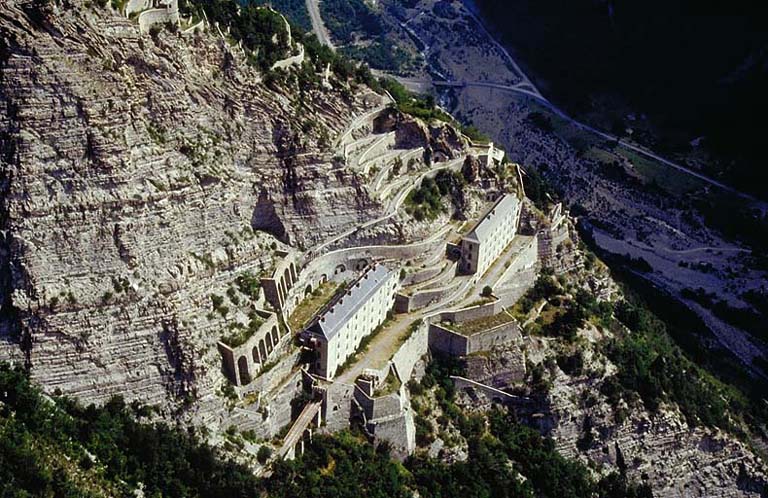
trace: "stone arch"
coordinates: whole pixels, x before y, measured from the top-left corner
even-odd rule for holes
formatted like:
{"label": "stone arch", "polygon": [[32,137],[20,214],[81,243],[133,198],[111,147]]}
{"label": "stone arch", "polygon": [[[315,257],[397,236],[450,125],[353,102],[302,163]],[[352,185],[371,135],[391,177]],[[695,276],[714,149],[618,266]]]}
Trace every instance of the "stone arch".
{"label": "stone arch", "polygon": [[319,283],[322,284],[326,283],[328,281],[328,277],[326,274],[322,274],[320,277]]}
{"label": "stone arch", "polygon": [[268,332],[266,335],[266,342],[267,350],[268,354],[272,352],[274,347],[272,341],[271,336]]}
{"label": "stone arch", "polygon": [[356,270],[360,271],[366,268],[369,264],[368,260],[364,258],[357,261],[355,266]]}
{"label": "stone arch", "polygon": [[273,326],[271,331],[272,333],[272,339],[275,346],[279,343],[279,335],[278,328],[277,326]]}
{"label": "stone arch", "polygon": [[261,354],[261,358],[265,360],[267,357],[267,351],[265,345],[264,339],[262,338],[259,342],[259,350]]}
{"label": "stone arch", "polygon": [[311,284],[308,284],[306,287],[304,292],[305,296],[307,296],[311,294],[313,290]]}
{"label": "stone arch", "polygon": [[261,364],[261,359],[259,356],[258,347],[254,346],[252,350],[252,354],[253,362],[257,364]]}
{"label": "stone arch", "polygon": [[294,262],[291,262],[289,266],[291,273],[291,277],[293,282],[295,283],[298,279],[298,275],[296,266]]}
{"label": "stone arch", "polygon": [[240,379],[241,386],[250,383],[250,375],[248,367],[248,362],[246,356],[242,355],[238,360],[238,368]]}
{"label": "stone arch", "polygon": [[346,266],[342,264],[339,264],[335,269],[334,275],[335,274],[337,274],[346,272]]}

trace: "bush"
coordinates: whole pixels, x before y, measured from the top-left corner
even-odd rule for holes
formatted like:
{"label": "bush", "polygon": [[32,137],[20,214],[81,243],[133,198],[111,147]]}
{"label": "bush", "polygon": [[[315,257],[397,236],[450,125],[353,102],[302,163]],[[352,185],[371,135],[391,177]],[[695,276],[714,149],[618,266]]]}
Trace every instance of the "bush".
{"label": "bush", "polygon": [[259,447],[256,455],[257,459],[262,465],[266,463],[271,457],[273,452],[271,448],[265,445]]}

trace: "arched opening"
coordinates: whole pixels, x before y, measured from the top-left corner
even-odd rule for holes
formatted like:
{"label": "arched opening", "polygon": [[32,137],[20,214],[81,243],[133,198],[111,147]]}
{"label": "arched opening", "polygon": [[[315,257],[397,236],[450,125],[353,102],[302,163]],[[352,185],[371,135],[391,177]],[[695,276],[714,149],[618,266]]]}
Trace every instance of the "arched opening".
{"label": "arched opening", "polygon": [[264,339],[259,340],[259,352],[260,350],[262,360],[266,360],[267,356],[267,351],[265,345]]}
{"label": "arched opening", "polygon": [[368,261],[365,259],[361,259],[357,261],[356,266],[356,270],[360,271],[364,269],[368,266]]}
{"label": "arched opening", "polygon": [[341,264],[337,266],[334,273],[337,274],[343,273],[347,270],[346,269],[345,265]]}
{"label": "arched opening", "polygon": [[294,283],[298,280],[298,276],[296,267],[295,263],[291,262],[289,267],[291,271],[291,276]]}
{"label": "arched opening", "polygon": [[277,345],[279,341],[279,335],[277,326],[273,326],[272,331],[272,339],[274,344]]}
{"label": "arched opening", "polygon": [[261,359],[260,359],[258,350],[257,346],[254,346],[252,350],[252,358],[254,363],[259,364],[261,363]]}
{"label": "arched opening", "polygon": [[311,284],[308,284],[306,287],[304,293],[306,297],[312,293],[312,288]]}
{"label": "arched opening", "polygon": [[293,283],[290,272],[288,268],[286,268],[284,272],[283,278],[287,289],[291,288]]}
{"label": "arched opening", "polygon": [[249,374],[247,358],[245,356],[241,356],[238,361],[238,367],[241,385],[244,385],[250,383],[251,379]]}
{"label": "arched opening", "polygon": [[267,350],[268,354],[272,352],[273,350],[273,345],[272,340],[270,334],[267,334],[266,336],[266,340]]}
{"label": "arched opening", "polygon": [[503,403],[500,397],[493,397],[492,399],[492,403],[495,404],[503,404]]}
{"label": "arched opening", "polygon": [[328,281],[328,277],[326,274],[322,274],[320,278],[320,284],[323,284],[327,282]]}

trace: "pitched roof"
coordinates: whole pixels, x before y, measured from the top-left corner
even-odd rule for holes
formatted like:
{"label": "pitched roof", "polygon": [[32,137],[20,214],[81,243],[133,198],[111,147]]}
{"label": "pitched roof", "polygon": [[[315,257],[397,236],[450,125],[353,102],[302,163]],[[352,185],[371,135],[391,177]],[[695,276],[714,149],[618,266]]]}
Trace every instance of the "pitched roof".
{"label": "pitched roof", "polygon": [[499,198],[496,202],[485,214],[469,233],[463,238],[477,242],[483,242],[504,219],[504,214],[515,209],[519,202],[516,195],[508,193]]}
{"label": "pitched roof", "polygon": [[377,265],[369,269],[346,288],[345,292],[336,296],[309,328],[309,331],[322,335],[328,340],[335,336],[343,327],[368,300],[374,294],[386,283],[393,272],[383,265]]}

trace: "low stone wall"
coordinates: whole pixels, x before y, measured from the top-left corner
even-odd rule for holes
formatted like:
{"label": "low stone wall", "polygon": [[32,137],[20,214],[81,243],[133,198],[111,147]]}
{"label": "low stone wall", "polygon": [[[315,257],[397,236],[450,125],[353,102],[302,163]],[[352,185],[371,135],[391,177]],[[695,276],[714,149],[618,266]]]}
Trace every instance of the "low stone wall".
{"label": "low stone wall", "polygon": [[505,392],[483,384],[458,376],[451,376],[451,378],[457,391],[460,390],[470,390],[483,395],[493,402],[508,404],[517,403],[522,399],[518,396],[512,395]]}
{"label": "low stone wall", "polygon": [[444,269],[441,267],[432,267],[410,273],[408,273],[402,283],[404,287],[420,284],[438,276]]}
{"label": "low stone wall", "polygon": [[423,308],[429,305],[440,301],[454,293],[462,284],[462,282],[458,281],[451,285],[442,288],[434,289],[427,289],[415,292],[412,297],[411,295],[409,309],[414,310]]}
{"label": "low stone wall", "polygon": [[284,69],[294,65],[300,65],[304,62],[305,54],[304,47],[299,43],[299,54],[275,62],[271,68],[272,70],[279,69]]}
{"label": "low stone wall", "polygon": [[201,33],[205,31],[205,21],[201,20],[196,24],[188,28],[183,31],[183,34],[186,34]]}

